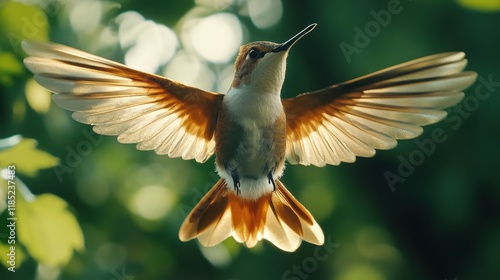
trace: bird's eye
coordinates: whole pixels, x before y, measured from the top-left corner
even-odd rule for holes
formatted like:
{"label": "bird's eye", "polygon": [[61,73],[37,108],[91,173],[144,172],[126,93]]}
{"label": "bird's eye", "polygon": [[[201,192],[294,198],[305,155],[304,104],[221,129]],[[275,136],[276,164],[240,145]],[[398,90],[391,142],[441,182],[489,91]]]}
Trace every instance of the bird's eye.
{"label": "bird's eye", "polygon": [[255,59],[259,57],[262,57],[261,53],[258,49],[254,48],[251,48],[247,56],[247,58],[251,59]]}

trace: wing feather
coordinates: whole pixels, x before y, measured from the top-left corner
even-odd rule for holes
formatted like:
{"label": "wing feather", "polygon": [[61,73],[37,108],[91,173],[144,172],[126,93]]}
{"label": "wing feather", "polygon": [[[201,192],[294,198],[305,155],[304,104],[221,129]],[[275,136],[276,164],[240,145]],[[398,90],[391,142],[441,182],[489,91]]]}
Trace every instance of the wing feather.
{"label": "wing feather", "polygon": [[197,89],[159,76],[138,71],[115,62],[58,44],[31,42],[26,41],[21,45],[30,56],[25,59],[25,64],[35,75],[35,79],[39,84],[56,93],[53,97],[54,102],[63,108],[74,112],[72,118],[83,123],[93,125],[94,131],[100,134],[118,136],[118,141],[124,143],[138,143],[137,148],[143,150],[154,150],[159,154],[166,154],[171,157],[179,157],[203,162],[214,153],[215,145],[214,133],[219,106],[223,95]]}
{"label": "wing feather", "polygon": [[445,109],[461,101],[464,96],[462,91],[471,85],[478,75],[474,72],[462,72],[468,62],[462,52],[431,55],[401,64],[336,85],[313,92],[303,94],[296,97],[282,100],[287,118],[287,158],[290,163],[297,164],[322,166],[326,164],[338,165],[342,162],[354,162],[356,156],[369,157],[374,155],[376,149],[390,149],[396,146],[398,139],[410,139],[419,136],[423,131],[422,126],[435,123],[446,117]]}

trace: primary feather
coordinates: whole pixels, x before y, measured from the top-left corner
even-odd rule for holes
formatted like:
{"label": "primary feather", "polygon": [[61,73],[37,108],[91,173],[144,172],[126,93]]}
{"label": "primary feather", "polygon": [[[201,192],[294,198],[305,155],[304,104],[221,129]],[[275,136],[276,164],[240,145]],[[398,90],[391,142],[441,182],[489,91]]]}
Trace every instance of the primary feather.
{"label": "primary feather", "polygon": [[53,96],[53,101],[63,108],[75,112],[72,117],[80,122],[92,125],[95,133],[118,136],[118,141],[125,143],[138,143],[137,148],[141,150],[155,150],[156,153],[186,159],[194,159],[199,162],[204,162],[214,153],[215,147],[214,133],[218,108],[223,95],[205,91],[170,80],[166,78],[132,69],[124,65],[59,44],[24,41],[21,45],[30,56],[25,59],[24,63],[35,75],[35,79],[38,83],[57,94]]}
{"label": "primary feather", "polygon": [[462,72],[467,63],[464,53],[457,52],[432,55],[394,66],[371,74],[320,90],[300,95],[294,98],[283,99],[283,104],[287,118],[287,158],[290,163],[297,164],[322,166],[326,164],[338,165],[342,162],[354,162],[357,156],[370,157],[374,155],[376,149],[390,149],[395,147],[398,139],[412,139],[422,134],[422,127],[442,120],[447,115],[444,109],[461,101],[464,96],[462,91],[473,83],[478,75],[474,72]]}

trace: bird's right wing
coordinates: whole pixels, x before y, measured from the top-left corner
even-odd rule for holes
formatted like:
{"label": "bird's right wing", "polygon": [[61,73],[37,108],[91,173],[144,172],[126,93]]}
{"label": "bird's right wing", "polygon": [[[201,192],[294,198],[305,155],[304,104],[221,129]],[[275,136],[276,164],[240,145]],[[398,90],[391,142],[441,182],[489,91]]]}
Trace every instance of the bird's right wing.
{"label": "bird's right wing", "polygon": [[443,109],[460,102],[464,96],[462,91],[471,85],[478,75],[474,72],[462,72],[467,63],[464,53],[455,52],[432,55],[401,64],[349,81],[282,101],[287,119],[287,158],[290,163],[321,166],[328,164],[337,165],[341,162],[354,162],[357,156],[370,157],[374,155],[376,149],[390,149],[396,146],[396,139],[412,139],[422,134],[422,126],[431,124],[441,120],[447,115]]}
{"label": "bird's right wing", "polygon": [[55,93],[53,100],[64,109],[74,111],[73,118],[80,122],[93,125],[93,130],[98,134],[118,136],[118,141],[124,143],[137,143],[138,150],[154,150],[159,154],[166,154],[171,157],[181,157],[185,159],[194,159],[199,162],[207,160],[214,152],[215,146],[214,133],[216,125],[217,114],[223,95],[201,90],[155,75],[132,69],[124,65],[59,44],[25,41],[21,44],[30,57],[25,58],[24,63],[35,75],[35,80],[41,85]]}

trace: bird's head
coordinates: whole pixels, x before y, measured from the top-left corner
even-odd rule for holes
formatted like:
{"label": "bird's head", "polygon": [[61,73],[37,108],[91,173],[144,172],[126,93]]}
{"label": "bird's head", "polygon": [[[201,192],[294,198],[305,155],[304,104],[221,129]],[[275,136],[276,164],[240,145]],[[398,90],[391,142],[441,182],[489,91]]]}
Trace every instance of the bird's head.
{"label": "bird's head", "polygon": [[284,80],[286,68],[286,58],[291,47],[300,39],[315,28],[317,24],[312,24],[282,44],[264,41],[253,42],[242,46],[236,59],[235,66],[235,76],[232,84],[232,88],[252,87],[253,90],[264,93],[280,93],[282,85]]}

